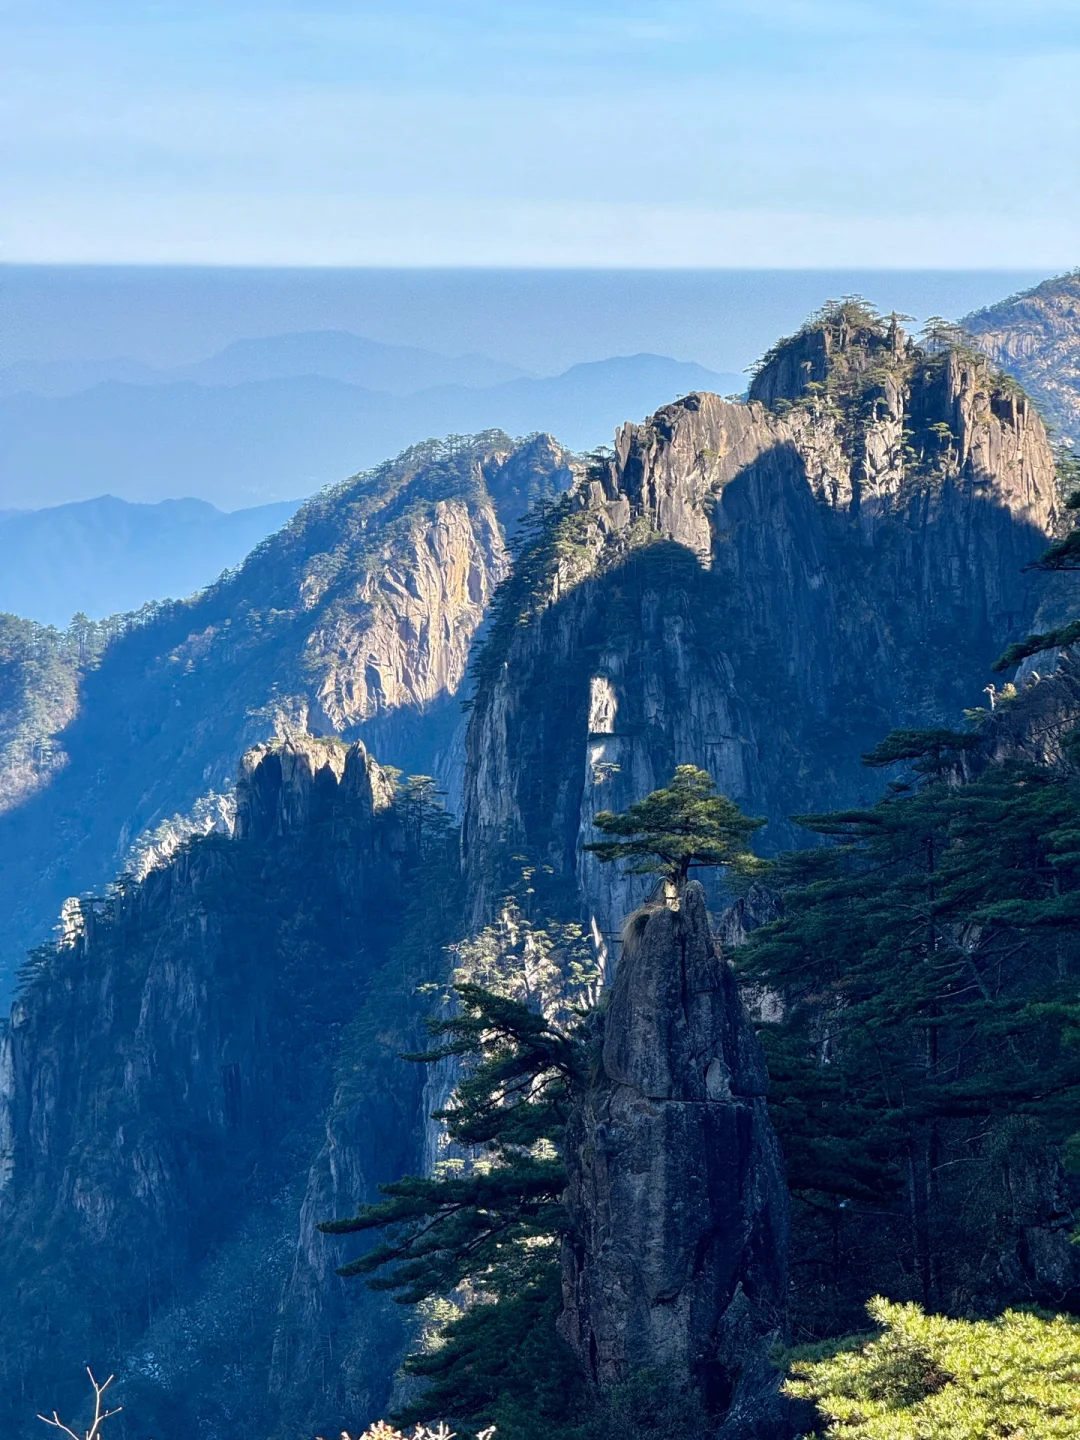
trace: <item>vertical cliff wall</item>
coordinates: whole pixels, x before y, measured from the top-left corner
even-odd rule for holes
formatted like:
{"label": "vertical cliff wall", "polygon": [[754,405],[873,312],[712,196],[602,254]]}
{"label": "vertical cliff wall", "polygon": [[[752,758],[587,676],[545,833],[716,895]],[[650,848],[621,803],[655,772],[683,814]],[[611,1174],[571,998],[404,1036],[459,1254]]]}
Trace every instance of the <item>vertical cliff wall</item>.
{"label": "vertical cliff wall", "polygon": [[750,404],[696,394],[619,433],[613,459],[596,465],[558,512],[517,600],[516,621],[492,632],[468,740],[464,843],[481,915],[500,884],[500,855],[520,852],[551,867],[569,906],[578,892],[602,950],[617,945],[618,925],[645,891],[581,851],[598,809],[620,809],[669,778],[676,763],[701,764],[748,813],[767,815],[766,848],[798,842],[788,816],[873,799],[877,782],[860,767],[859,756],[895,725],[954,723],[965,705],[977,704],[1003,640],[1027,632],[1041,583],[1022,569],[1043,547],[1058,512],[1053,466],[1042,423],[1027,402],[973,353],[917,351],[893,329],[835,325],[827,349],[819,325],[777,349],[755,381]]}
{"label": "vertical cliff wall", "polygon": [[440,960],[452,894],[429,907],[420,933],[402,917],[406,894],[438,873],[439,857],[421,854],[408,810],[391,803],[391,784],[361,746],[307,739],[265,746],[245,759],[237,785],[237,835],[199,839],[105,908],[86,905],[72,915],[70,940],[32,973],[0,1034],[0,1398],[9,1430],[19,1434],[26,1415],[81,1399],[81,1366],[115,1372],[136,1433],[227,1433],[239,1423],[262,1435],[302,1433],[372,1417],[384,1406],[402,1343],[401,1318],[361,1288],[346,1311],[332,1243],[312,1244],[315,1223],[377,1194],[376,1185],[418,1165],[420,1072],[396,1057],[419,1040],[421,1006],[412,992]]}
{"label": "vertical cliff wall", "polygon": [[783,1338],[787,1297],[788,1200],[780,1151],[768,1116],[766,1063],[730,971],[715,951],[701,886],[691,881],[676,912],[659,906],[632,916],[603,1025],[597,1077],[574,1111],[566,1134],[571,1237],[565,1246],[565,1333],[593,1384],[608,1388],[646,1369],[697,1392],[723,1440],[771,1439],[781,1432],[781,1404],[768,1351]]}

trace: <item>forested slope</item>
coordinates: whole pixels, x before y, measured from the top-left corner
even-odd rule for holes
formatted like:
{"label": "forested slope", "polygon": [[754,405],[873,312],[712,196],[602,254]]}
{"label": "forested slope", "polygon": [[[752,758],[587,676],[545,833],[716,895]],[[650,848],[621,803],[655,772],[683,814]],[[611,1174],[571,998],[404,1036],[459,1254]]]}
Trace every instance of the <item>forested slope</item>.
{"label": "forested slope", "polygon": [[78,656],[77,636],[47,651],[66,654],[74,645],[76,664],[63,660],[63,700],[44,713],[47,691],[38,685],[32,699],[37,721],[13,694],[9,731],[30,725],[39,754],[52,754],[55,762],[22,781],[22,802],[0,819],[0,906],[7,917],[0,955],[0,984],[8,984],[27,947],[46,938],[65,897],[100,890],[123,869],[137,840],[164,826],[176,839],[188,831],[183,819],[202,796],[227,791],[245,748],[280,733],[366,735],[386,763],[426,771],[438,768],[445,789],[460,785],[460,763],[448,752],[460,718],[454,697],[464,678],[471,638],[507,565],[506,531],[534,498],[563,490],[572,478],[566,453],[545,436],[518,445],[495,433],[466,440],[430,443],[309,501],[286,528],[257,547],[241,567],[189,600],[149,608],[124,623],[104,654]]}

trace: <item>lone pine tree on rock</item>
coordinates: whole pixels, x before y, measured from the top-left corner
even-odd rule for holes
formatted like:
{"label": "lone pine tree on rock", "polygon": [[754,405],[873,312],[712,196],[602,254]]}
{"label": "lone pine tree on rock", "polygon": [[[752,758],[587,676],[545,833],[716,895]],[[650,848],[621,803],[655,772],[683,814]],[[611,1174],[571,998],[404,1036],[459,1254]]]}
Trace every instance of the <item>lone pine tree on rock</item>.
{"label": "lone pine tree on rock", "polygon": [[629,859],[628,874],[658,874],[677,894],[683,891],[691,866],[724,867],[743,875],[760,874],[767,864],[749,850],[749,840],[767,821],[745,816],[734,802],[718,793],[709,772],[692,765],[679,765],[668,787],[655,790],[620,814],[602,810],[594,818],[596,828],[611,838],[587,844],[584,848],[605,862]]}

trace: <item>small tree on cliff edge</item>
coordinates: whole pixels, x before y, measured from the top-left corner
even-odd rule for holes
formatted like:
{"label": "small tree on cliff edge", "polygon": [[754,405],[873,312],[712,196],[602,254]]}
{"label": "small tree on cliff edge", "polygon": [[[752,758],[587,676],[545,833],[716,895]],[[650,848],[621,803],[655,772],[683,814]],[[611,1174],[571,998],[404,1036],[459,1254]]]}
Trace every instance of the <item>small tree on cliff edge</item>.
{"label": "small tree on cliff edge", "polygon": [[660,875],[679,892],[684,886],[691,866],[721,866],[743,875],[761,874],[769,867],[748,849],[751,837],[766,821],[745,816],[734,802],[717,792],[709,772],[691,765],[678,766],[668,787],[654,791],[621,814],[602,810],[594,818],[596,828],[611,838],[587,844],[584,848],[606,862],[628,859],[627,873]]}

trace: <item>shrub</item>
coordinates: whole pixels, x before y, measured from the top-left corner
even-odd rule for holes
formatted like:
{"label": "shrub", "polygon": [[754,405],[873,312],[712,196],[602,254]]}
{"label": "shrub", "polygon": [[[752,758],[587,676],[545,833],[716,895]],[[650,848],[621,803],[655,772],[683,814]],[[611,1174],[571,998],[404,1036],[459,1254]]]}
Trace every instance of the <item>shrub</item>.
{"label": "shrub", "polygon": [[813,1401],[828,1423],[825,1433],[829,1440],[1063,1440],[1080,1435],[1080,1321],[1025,1311],[1008,1311],[994,1320],[966,1321],[925,1314],[916,1304],[894,1304],[877,1296],[866,1308],[883,1331],[872,1338],[861,1337],[793,1360],[784,1392],[794,1398]]}

